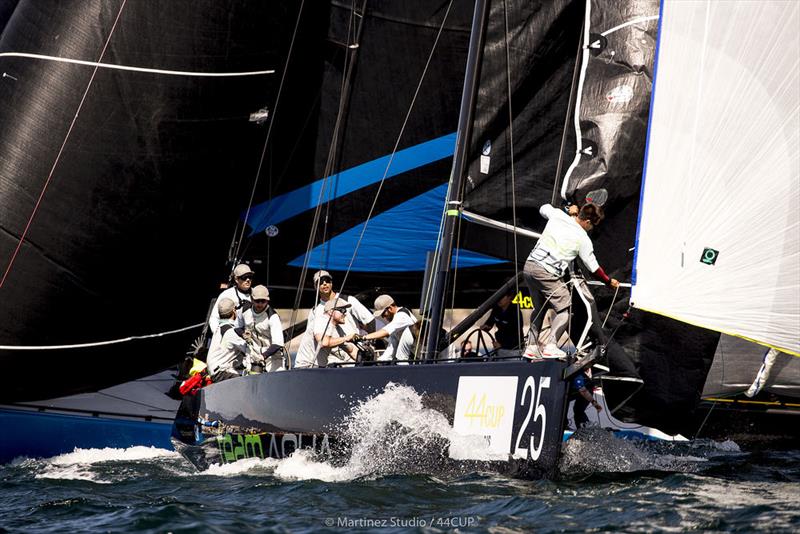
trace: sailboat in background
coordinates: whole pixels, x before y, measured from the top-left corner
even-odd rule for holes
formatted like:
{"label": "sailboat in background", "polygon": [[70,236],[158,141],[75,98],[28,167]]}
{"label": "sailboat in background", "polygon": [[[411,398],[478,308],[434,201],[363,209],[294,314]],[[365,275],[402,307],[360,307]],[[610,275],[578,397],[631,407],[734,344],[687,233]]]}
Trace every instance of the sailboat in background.
{"label": "sailboat in background", "polygon": [[[667,1],[663,4],[659,49],[638,233],[631,305],[724,333],[704,392],[718,404],[708,412],[729,434],[752,433],[796,436],[800,400],[800,216],[797,211],[800,200],[800,39],[796,31],[800,21],[800,5],[784,2],[691,3]],[[774,372],[768,390],[781,397],[733,403],[727,396],[748,391],[753,395],[763,384],[755,384],[766,351],[775,349]]]}
{"label": "sailboat in background", "polygon": [[[0,392],[4,461],[17,454],[58,454],[77,446],[164,444],[170,425],[157,422],[165,404],[137,394],[122,406],[112,398],[121,392],[115,386],[156,373],[175,365],[203,328],[196,311],[207,308],[210,290],[224,274],[233,224],[246,202],[232,192],[252,189],[266,131],[260,120],[274,102],[280,80],[274,71],[283,64],[297,10],[293,3],[191,2],[139,2],[94,0],[71,5],[20,0],[3,3],[0,13],[0,355],[5,380]],[[312,40],[303,47],[317,57],[320,43]],[[294,142],[294,124],[286,121],[283,131]],[[149,392],[155,382],[124,389]],[[289,89],[289,94],[307,96],[303,85]],[[286,149],[281,139],[273,149]],[[133,422],[138,432],[125,431]]]}

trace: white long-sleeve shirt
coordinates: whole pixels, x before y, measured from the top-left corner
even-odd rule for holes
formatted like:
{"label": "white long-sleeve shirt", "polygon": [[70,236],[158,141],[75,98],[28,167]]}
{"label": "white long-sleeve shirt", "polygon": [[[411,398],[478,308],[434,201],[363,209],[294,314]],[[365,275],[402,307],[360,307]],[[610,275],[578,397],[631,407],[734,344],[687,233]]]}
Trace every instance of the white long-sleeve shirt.
{"label": "white long-sleeve shirt", "polygon": [[570,264],[576,257],[580,257],[590,271],[594,272],[600,267],[595,256],[592,242],[585,230],[580,226],[574,218],[546,203],[540,209],[540,213],[548,222],[540,238],[528,257],[529,261],[535,261],[549,272],[557,276],[562,276]]}
{"label": "white long-sleeve shirt", "polygon": [[[309,313],[307,321],[306,329],[301,339],[295,359],[296,366],[300,366],[301,361],[307,366],[316,359],[318,345],[315,340],[313,333],[315,321],[318,317],[324,316],[324,306],[326,301],[320,301]],[[365,325],[374,319],[373,314],[354,296],[348,295],[346,299],[351,306],[345,316],[345,323],[349,331],[358,332],[360,323]],[[332,293],[331,298],[339,298],[339,295]]]}
{"label": "white long-sleeve shirt", "polygon": [[[217,372],[225,370],[235,372],[236,368],[242,366],[247,349],[247,344],[245,340],[237,334],[235,323],[232,319],[222,319],[219,324],[220,328],[213,334],[209,348],[207,359],[207,363],[210,375],[214,376]],[[223,335],[221,327],[229,323],[233,328],[227,329]]]}
{"label": "white long-sleeve shirt", "polygon": [[413,351],[414,341],[413,334],[409,327],[417,322],[416,318],[402,307],[394,316],[390,322],[381,328],[383,330],[389,333],[387,348],[378,359],[379,361],[404,360],[408,360]]}
{"label": "white long-sleeve shirt", "polygon": [[252,331],[252,339],[248,344],[249,350],[248,355],[251,363],[269,363],[265,366],[269,371],[283,368],[282,353],[276,352],[270,359],[270,363],[264,360],[266,351],[272,345],[284,346],[284,341],[282,323],[277,313],[267,307],[260,313],[256,313],[254,308],[247,310],[244,314],[245,328]]}
{"label": "white long-sleeve shirt", "polygon": [[[263,312],[257,313],[252,308],[244,312],[244,324],[246,328],[252,329],[254,336],[254,343],[262,345],[265,349],[271,345],[284,345],[284,341],[282,324],[279,315],[269,308],[265,308]],[[272,313],[267,312],[272,311]]]}
{"label": "white long-sleeve shirt", "polygon": [[224,298],[228,298],[233,301],[236,306],[237,314],[237,320],[235,325],[237,328],[244,327],[244,316],[243,312],[251,306],[251,298],[250,293],[241,292],[235,285],[222,291],[213,305],[208,323],[212,333],[216,333],[220,323],[218,308],[217,306],[220,299]]}

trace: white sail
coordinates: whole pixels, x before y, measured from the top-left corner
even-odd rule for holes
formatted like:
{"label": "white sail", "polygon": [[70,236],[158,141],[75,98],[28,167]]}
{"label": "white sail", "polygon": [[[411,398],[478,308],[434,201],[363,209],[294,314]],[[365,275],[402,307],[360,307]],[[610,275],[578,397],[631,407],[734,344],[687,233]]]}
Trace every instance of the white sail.
{"label": "white sail", "polygon": [[800,356],[800,54],[800,3],[792,1],[746,1],[724,2],[667,0],[663,3],[651,116],[631,301],[635,307],[748,339]]}

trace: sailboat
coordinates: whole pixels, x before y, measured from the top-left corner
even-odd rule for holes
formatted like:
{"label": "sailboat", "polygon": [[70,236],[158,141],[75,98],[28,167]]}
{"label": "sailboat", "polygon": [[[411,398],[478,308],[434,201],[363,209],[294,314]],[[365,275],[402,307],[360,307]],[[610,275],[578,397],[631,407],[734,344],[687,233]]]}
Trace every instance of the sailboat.
{"label": "sailboat", "polygon": [[[565,361],[545,361],[534,364],[520,357],[488,362],[470,362],[440,354],[438,339],[445,283],[441,277],[451,266],[452,243],[443,238],[432,270],[438,274],[428,286],[434,297],[424,310],[433,317],[426,336],[419,339],[417,357],[404,365],[362,365],[303,369],[241,377],[205,386],[194,395],[185,396],[175,421],[173,440],[176,449],[199,468],[251,457],[284,457],[300,449],[310,449],[328,458],[347,454],[353,445],[345,440],[344,425],[355,408],[398,385],[411,388],[421,396],[424,405],[441,413],[457,432],[475,438],[474,446],[457,450],[450,446],[442,462],[475,462],[522,476],[546,476],[554,473],[560,449],[566,392]],[[475,4],[453,162],[446,202],[452,205],[461,193],[469,145],[489,3],[482,0]],[[444,210],[444,199],[436,211],[443,228],[440,235],[453,235],[454,219]],[[354,43],[360,54],[368,54],[366,38]],[[312,249],[304,264],[315,257]],[[342,171],[336,178],[349,175]]]}
{"label": "sailboat", "polygon": [[[176,365],[204,327],[194,311],[208,306],[209,293],[194,288],[213,288],[222,276],[234,220],[246,201],[219,202],[231,192],[251,188],[266,131],[262,118],[268,114],[280,81],[275,71],[283,63],[297,9],[293,3],[212,2],[199,6],[192,2],[149,3],[95,0],[68,5],[22,1],[4,2],[0,14],[0,355],[4,376],[0,397],[0,424],[4,428],[1,462],[17,455],[54,455],[80,446],[167,445],[176,402],[165,395],[171,385],[161,372]],[[307,88],[289,86],[289,94],[306,95]],[[317,43],[305,43],[302,49],[316,53]],[[295,127],[284,123],[287,139]],[[288,150],[280,139],[274,149]],[[220,266],[200,270],[197,265]]]}

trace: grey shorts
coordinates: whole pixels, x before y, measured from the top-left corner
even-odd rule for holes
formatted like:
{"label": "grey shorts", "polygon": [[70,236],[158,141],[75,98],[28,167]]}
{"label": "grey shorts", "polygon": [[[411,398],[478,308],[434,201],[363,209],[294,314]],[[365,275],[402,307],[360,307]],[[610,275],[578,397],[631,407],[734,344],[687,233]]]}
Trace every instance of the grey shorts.
{"label": "grey shorts", "polygon": [[549,304],[554,308],[557,313],[569,307],[571,302],[571,296],[569,288],[562,278],[554,275],[548,271],[537,262],[530,260],[524,264],[524,276],[527,284],[531,290],[539,290],[543,295],[545,300],[549,298]]}

